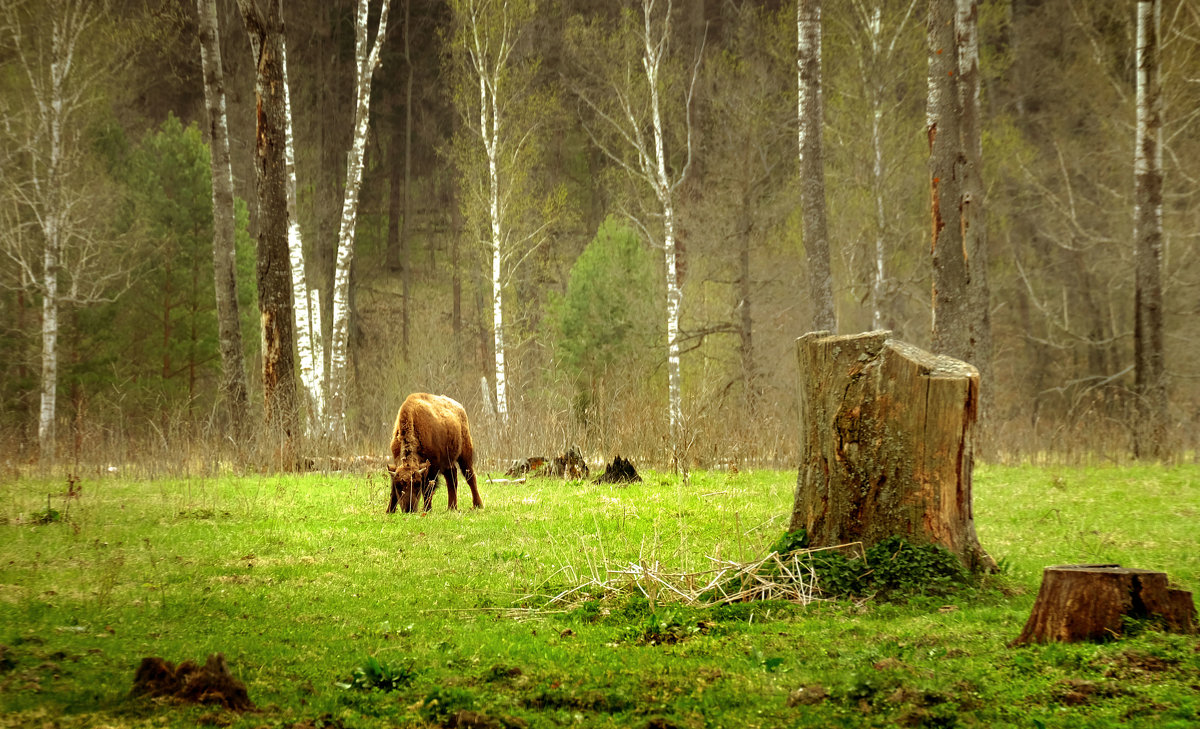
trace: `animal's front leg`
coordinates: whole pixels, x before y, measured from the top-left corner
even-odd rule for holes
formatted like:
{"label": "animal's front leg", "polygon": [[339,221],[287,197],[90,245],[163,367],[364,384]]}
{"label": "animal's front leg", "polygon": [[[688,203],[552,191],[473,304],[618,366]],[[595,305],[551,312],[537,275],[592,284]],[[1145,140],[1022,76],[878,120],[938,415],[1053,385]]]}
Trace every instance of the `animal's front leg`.
{"label": "animal's front leg", "polygon": [[431,468],[423,491],[423,511],[427,512],[431,510],[432,506],[432,500],[433,494],[436,488],[439,471],[435,470]]}

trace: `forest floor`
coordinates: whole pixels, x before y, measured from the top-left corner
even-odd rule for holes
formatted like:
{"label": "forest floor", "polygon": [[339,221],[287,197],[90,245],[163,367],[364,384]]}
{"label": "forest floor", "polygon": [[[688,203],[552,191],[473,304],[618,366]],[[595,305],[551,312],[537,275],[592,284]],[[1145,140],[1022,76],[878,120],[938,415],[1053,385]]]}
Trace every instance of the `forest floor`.
{"label": "forest floor", "polygon": [[[1108,643],[1009,648],[1030,612],[1044,566],[1098,561],[1166,571],[1183,589],[1200,589],[1200,466],[1167,467],[977,467],[974,516],[981,544],[1001,564],[1001,572],[966,586],[884,600],[880,596],[796,604],[774,601],[701,608],[675,603],[669,590],[644,595],[651,582],[619,573],[646,570],[701,574],[718,560],[749,561],[766,555],[788,523],[794,472],[692,473],[690,480],[652,472],[630,487],[534,478],[523,484],[480,482],[486,509],[449,514],[441,488],[428,515],[387,514],[384,474],[218,477],[142,480],[107,474],[83,480],[78,497],[66,498],[67,483],[26,477],[0,484],[0,727],[477,727],[995,727],[1195,727],[1200,725],[1200,639],[1131,626],[1132,636]],[[255,706],[250,712],[131,694],[138,665],[146,657],[201,663],[219,651]]]}

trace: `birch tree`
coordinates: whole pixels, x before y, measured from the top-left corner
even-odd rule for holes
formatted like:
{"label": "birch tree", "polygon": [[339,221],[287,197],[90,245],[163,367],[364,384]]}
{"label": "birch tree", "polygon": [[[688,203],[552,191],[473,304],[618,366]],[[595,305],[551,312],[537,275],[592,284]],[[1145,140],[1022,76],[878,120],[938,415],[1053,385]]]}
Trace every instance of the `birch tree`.
{"label": "birch tree", "polygon": [[37,438],[42,462],[54,462],[59,359],[60,314],[67,305],[81,306],[112,300],[128,283],[128,269],[119,258],[119,248],[100,237],[99,213],[107,203],[107,186],[87,171],[86,146],[81,137],[87,111],[97,100],[100,82],[115,69],[115,64],[88,56],[87,35],[99,31],[106,10],[102,4],[80,0],[57,0],[41,3],[5,2],[0,35],[7,45],[12,71],[24,86],[21,106],[1,110],[7,162],[2,177],[5,219],[0,248],[17,271],[16,286],[39,295],[42,303],[40,403]]}
{"label": "birch tree", "polygon": [[896,93],[903,81],[896,76],[897,64],[906,63],[910,25],[918,0],[910,0],[904,5],[898,7],[881,0],[855,0],[852,4],[854,41],[857,51],[858,69],[869,117],[870,157],[869,187],[872,213],[870,284],[868,298],[871,315],[871,327],[876,330],[888,328],[884,312],[888,288],[889,239],[898,237],[896,229],[897,206],[889,203],[889,196],[900,194],[895,188],[889,189],[889,180],[897,165],[895,149],[889,149],[889,137],[894,135],[901,106],[907,106],[905,97]]}
{"label": "birch tree", "polygon": [[[655,202],[652,218],[661,221],[661,228],[631,215],[650,244],[663,251],[666,304],[668,412],[672,442],[678,447],[682,434],[682,405],[680,359],[680,314],[683,300],[678,250],[678,198],[681,185],[686,181],[693,161],[692,99],[699,68],[699,55],[681,91],[672,98],[670,82],[676,71],[671,52],[673,3],[669,0],[640,0],[637,11],[626,12],[621,28],[612,36],[597,27],[577,29],[574,44],[578,49],[605,43],[612,47],[603,60],[587,57],[581,64],[583,73],[593,88],[580,88],[577,95],[596,121],[587,129],[594,143],[640,188],[649,190]],[[682,140],[669,135],[668,115],[673,113],[682,123]],[[667,106],[674,100],[679,106]]]}
{"label": "birch tree", "polygon": [[454,47],[462,80],[456,89],[455,100],[463,122],[463,132],[470,137],[469,148],[461,150],[458,164],[470,197],[465,211],[480,232],[489,257],[494,359],[494,386],[497,414],[504,420],[508,420],[509,403],[504,290],[515,268],[544,242],[546,231],[554,216],[552,203],[540,212],[541,221],[530,221],[529,212],[538,210],[532,169],[538,155],[537,142],[538,116],[548,102],[535,96],[533,84],[539,62],[521,46],[534,14],[534,4],[528,0],[454,0],[451,4],[454,20]]}
{"label": "birch tree", "polygon": [[368,49],[369,0],[359,0],[356,13],[354,130],[350,149],[347,154],[347,168],[336,260],[332,307],[332,327],[330,349],[330,396],[329,429],[335,436],[344,437],[346,401],[348,383],[347,368],[349,332],[349,294],[351,265],[353,260],[355,232],[368,128],[371,82],[379,63],[381,50],[386,31],[390,0],[381,1],[375,39]]}
{"label": "birch tree", "polygon": [[1135,381],[1140,417],[1135,429],[1135,456],[1157,458],[1167,452],[1166,435],[1167,398],[1164,349],[1162,277],[1163,203],[1162,134],[1163,119],[1162,98],[1159,70],[1160,0],[1137,0],[1136,58],[1137,72],[1136,108],[1134,261],[1135,271]]}
{"label": "birch tree", "polygon": [[[292,270],[289,259],[289,210],[288,171],[291,166],[286,150],[289,124],[285,72],[282,0],[267,0],[265,9],[255,0],[236,0],[250,40],[256,70],[255,87],[257,113],[255,159],[258,206],[257,279],[262,338],[264,403],[266,419],[276,435],[285,438],[289,450],[298,420],[295,363],[292,352],[294,332],[292,296]],[[289,461],[295,454],[288,452],[285,456]]]}
{"label": "birch tree", "polygon": [[213,206],[213,258],[220,355],[222,363],[221,393],[236,437],[245,434],[248,394],[237,292],[235,235],[236,219],[224,85],[224,75],[221,57],[216,0],[197,0],[202,67],[208,124]]}
{"label": "birch tree", "polygon": [[300,376],[306,399],[306,427],[310,434],[320,432],[325,424],[326,389],[324,383],[320,290],[308,288],[305,257],[299,219],[292,111],[286,59],[286,44],[281,36],[279,46],[284,112],[285,189],[287,216],[287,243],[294,311],[297,356],[299,360]]}
{"label": "birch tree", "polygon": [[823,132],[824,121],[821,76],[821,0],[797,0],[797,32],[798,134],[801,204],[803,216],[803,238],[809,270],[810,292],[814,306],[812,330],[836,332],[837,327],[830,262],[825,191]]}

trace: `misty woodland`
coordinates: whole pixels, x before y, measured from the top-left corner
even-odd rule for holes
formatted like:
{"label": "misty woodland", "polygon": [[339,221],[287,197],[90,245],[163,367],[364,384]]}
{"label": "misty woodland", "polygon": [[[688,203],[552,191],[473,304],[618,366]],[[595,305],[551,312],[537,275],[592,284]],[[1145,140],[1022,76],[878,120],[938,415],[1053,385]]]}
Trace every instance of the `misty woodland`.
{"label": "misty woodland", "polygon": [[809,332],[891,331],[893,338],[968,362],[980,371],[979,455],[991,459],[1085,455],[1170,459],[1195,448],[1200,409],[1200,340],[1193,327],[1200,300],[1200,4],[1178,0],[727,0],[0,0],[0,442],[10,463],[111,462],[144,459],[207,462],[217,453],[251,453],[288,469],[316,456],[385,455],[397,409],[409,392],[444,393],[465,405],[480,461],[489,464],[578,444],[589,457],[622,454],[656,465],[796,464],[798,439],[796,339]]}

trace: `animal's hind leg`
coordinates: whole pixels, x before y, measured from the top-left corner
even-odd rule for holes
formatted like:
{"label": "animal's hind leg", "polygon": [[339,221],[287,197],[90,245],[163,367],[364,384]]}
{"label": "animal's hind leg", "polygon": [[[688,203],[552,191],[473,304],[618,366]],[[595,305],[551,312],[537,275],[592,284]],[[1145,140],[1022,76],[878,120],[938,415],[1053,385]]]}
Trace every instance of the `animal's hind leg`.
{"label": "animal's hind leg", "polygon": [[475,472],[469,463],[461,458],[458,463],[466,477],[472,495],[473,507],[478,509],[484,506],[478,490]]}
{"label": "animal's hind leg", "polygon": [[457,472],[455,468],[451,467],[444,472],[447,487],[448,497],[448,506],[449,510],[457,510]]}

